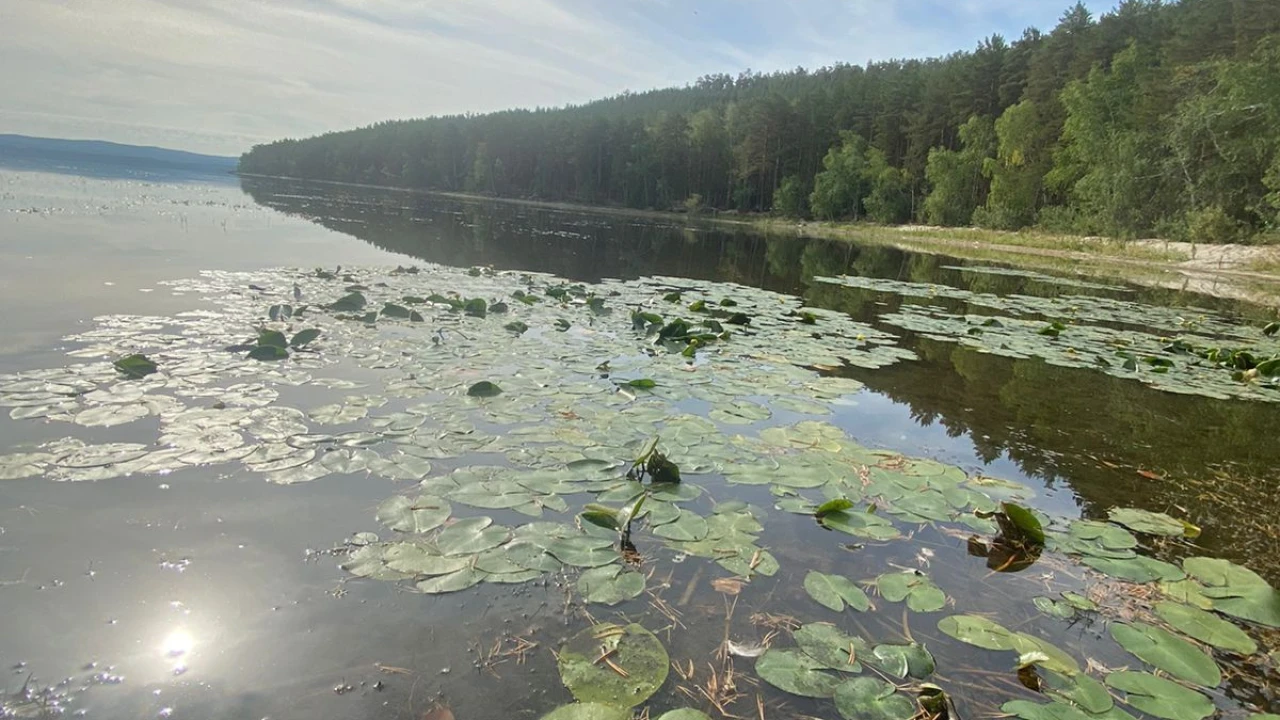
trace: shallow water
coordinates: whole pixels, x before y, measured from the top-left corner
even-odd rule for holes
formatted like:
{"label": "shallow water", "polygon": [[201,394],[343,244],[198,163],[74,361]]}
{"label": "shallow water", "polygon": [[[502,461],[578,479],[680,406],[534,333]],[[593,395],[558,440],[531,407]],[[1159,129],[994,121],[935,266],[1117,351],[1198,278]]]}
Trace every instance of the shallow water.
{"label": "shallow water", "polygon": [[[835,403],[825,419],[867,447],[920,456],[1029,485],[1034,506],[1055,515],[1099,517],[1116,504],[1169,512],[1206,528],[1196,547],[1158,546],[1165,558],[1197,553],[1228,557],[1277,582],[1276,477],[1280,448],[1263,439],[1280,405],[1171,395],[1099,373],[986,355],[884,326],[877,317],[902,303],[898,296],[816,282],[815,277],[850,274],[933,283],[1004,295],[1092,294],[1153,304],[1195,307],[1256,323],[1267,311],[1188,294],[1123,287],[1087,288],[1020,276],[956,271],[952,259],[855,246],[391,192],[245,179],[243,188],[223,182],[173,184],[4,171],[0,177],[0,334],[0,373],[62,367],[98,315],[170,316],[219,304],[192,286],[163,284],[208,270],[247,271],[278,267],[392,266],[420,263],[539,272],[579,282],[666,276],[699,283],[734,283],[796,296],[895,334],[920,358],[874,369],[847,367],[831,373],[859,380],[866,388]],[[83,482],[53,482],[39,476],[0,483],[0,667],[13,667],[7,688],[56,686],[65,708],[97,717],[419,717],[439,699],[460,718],[536,717],[571,698],[559,682],[550,650],[586,624],[572,598],[572,572],[521,585],[482,585],[451,595],[420,595],[404,584],[350,579],[331,550],[357,532],[382,532],[373,509],[410,485],[363,473],[333,474],[298,485],[276,485],[234,463]],[[869,543],[820,529],[810,519],[770,509],[764,539],[783,567],[774,578],[756,578],[737,595],[718,593],[708,582],[727,573],[695,557],[684,561],[654,538],[637,538],[652,590],[680,613],[672,620],[642,598],[613,608],[589,606],[597,620],[621,611],[658,632],[675,662],[695,661],[699,675],[687,683],[672,675],[652,707],[707,706],[678,692],[705,682],[705,667],[723,638],[758,640],[768,631],[752,614],[794,615],[804,622],[838,619],[806,598],[799,581],[810,568],[868,579],[895,567],[923,567],[963,612],[994,612],[1010,628],[1033,622],[1038,635],[1114,668],[1127,660],[1096,622],[1044,623],[1026,600],[1051,588],[1084,586],[1080,567],[1046,562],[1019,574],[990,574],[957,537],[926,526],[909,542]],[[967,716],[1031,693],[1012,687],[1008,656],[958,645],[933,629],[941,613],[911,614],[882,602],[889,610],[848,619],[877,642],[922,641],[936,654],[941,680]],[[1229,714],[1274,703],[1274,660],[1232,661],[1243,673],[1213,695]],[[755,683],[749,660],[739,659],[739,713],[754,713],[757,694],[775,716],[835,715],[829,703],[792,698]],[[68,435],[61,424],[11,418],[0,414],[1,451]],[[117,427],[78,428],[74,435],[88,442],[154,442],[158,422],[150,418]],[[772,509],[768,487],[728,485],[712,473],[696,479],[717,500],[738,499]],[[279,403],[309,409],[342,397],[342,391],[281,386]],[[493,644],[518,636],[538,644],[524,656],[489,656]],[[376,373],[341,362],[330,375],[368,382]],[[520,523],[510,511],[487,511],[498,523]],[[436,463],[441,471],[470,464],[466,456]],[[709,513],[706,497],[689,507]]]}

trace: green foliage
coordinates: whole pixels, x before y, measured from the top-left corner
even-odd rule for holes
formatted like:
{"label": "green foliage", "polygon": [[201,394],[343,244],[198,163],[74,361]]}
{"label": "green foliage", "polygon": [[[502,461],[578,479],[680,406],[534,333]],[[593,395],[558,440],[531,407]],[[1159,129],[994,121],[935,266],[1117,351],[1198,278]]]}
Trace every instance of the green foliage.
{"label": "green foliage", "polygon": [[924,203],[925,220],[930,224],[948,226],[964,226],[970,224],[975,210],[985,203],[988,184],[983,172],[986,161],[994,156],[996,145],[994,122],[988,117],[975,115],[959,128],[962,149],[957,151],[940,148],[930,149],[926,171],[930,191]]}
{"label": "green foliage", "polygon": [[710,75],[686,87],[631,93],[558,110],[515,111],[381,123],[357,130],[256,146],[240,159],[241,172],[656,209],[767,211],[802,218],[807,198],[816,217],[904,222],[915,212],[934,224],[1019,228],[1032,224],[1045,209],[1067,208],[1044,219],[1056,229],[1130,236],[1160,230],[1184,236],[1191,218],[1197,239],[1246,238],[1280,224],[1280,70],[1280,14],[1271,0],[1204,0],[1160,3],[1132,0],[1095,19],[1083,5],[1071,9],[1050,32],[1030,30],[1011,43],[995,35],[974,49],[929,61],[901,60],[768,74]]}
{"label": "green foliage", "polygon": [[804,181],[798,176],[792,175],[784,179],[779,189],[775,192],[773,209],[777,213],[787,217],[802,218],[807,217],[809,213],[809,191],[806,187]]}

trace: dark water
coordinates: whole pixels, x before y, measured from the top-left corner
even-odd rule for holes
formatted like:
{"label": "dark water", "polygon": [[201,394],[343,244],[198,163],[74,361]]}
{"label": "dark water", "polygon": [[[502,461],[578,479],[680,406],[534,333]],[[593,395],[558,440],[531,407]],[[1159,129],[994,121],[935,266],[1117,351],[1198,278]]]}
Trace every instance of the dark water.
{"label": "dark water", "polygon": [[[550,649],[582,624],[564,613],[564,587],[481,587],[458,595],[420,596],[381,582],[348,582],[327,550],[353,532],[376,529],[372,508],[402,487],[372,478],[332,477],[301,486],[278,487],[253,476],[212,469],[90,483],[53,483],[38,478],[0,483],[0,670],[11,673],[0,686],[14,691],[27,680],[66,691],[65,706],[93,717],[280,718],[418,718],[440,698],[462,719],[533,716],[569,699],[556,677]],[[803,296],[812,305],[844,310],[865,321],[899,301],[893,297],[813,282],[814,276],[856,274],[944,284],[995,293],[1081,292],[1023,278],[959,273],[954,259],[861,246],[381,191],[244,179],[243,188],[0,172],[0,372],[62,364],[63,337],[107,313],[163,314],[187,309],[195,300],[155,290],[157,283],[209,269],[431,263],[542,271],[581,281],[654,275],[736,282]],[[1039,487],[1039,507],[1094,516],[1117,504],[1171,510],[1205,527],[1204,550],[1247,564],[1277,582],[1280,444],[1271,441],[1280,406],[1166,395],[1097,373],[983,355],[956,346],[907,336],[905,343],[923,359],[873,371],[849,371],[868,388],[831,420],[865,444],[933,458]],[[811,523],[778,523],[770,540],[777,556],[862,578],[889,563],[911,565],[918,547],[937,553],[930,573],[943,588],[972,599],[966,610],[1008,612],[1005,593],[1034,594],[1034,576],[989,577],[965,556],[963,542],[929,531],[887,553],[847,552]],[[691,564],[660,566],[684,625],[663,636],[673,657],[709,657],[728,626],[736,638],[758,632],[750,613],[785,610],[797,602],[797,580],[783,576],[744,593],[728,622],[724,597],[685,589],[701,579]],[[912,636],[934,647],[940,666],[1008,662],[937,640],[931,619],[906,628],[899,617],[859,617],[875,638]],[[1267,310],[1172,291],[1128,288],[1113,294],[1150,303],[1201,306],[1250,319]],[[485,662],[494,642],[517,635],[537,639],[524,664]],[[0,417],[0,437],[9,445],[40,438],[41,426]],[[1226,691],[1236,701],[1256,704],[1272,698],[1254,680]],[[1073,647],[1090,642],[1100,629],[1072,626],[1051,639]],[[830,707],[795,701],[781,717],[831,712]],[[733,489],[747,501],[771,505],[765,488]],[[90,431],[91,441],[128,440],[122,428]],[[959,701],[987,690],[955,688]],[[1125,661],[1100,650],[1099,661]]]}

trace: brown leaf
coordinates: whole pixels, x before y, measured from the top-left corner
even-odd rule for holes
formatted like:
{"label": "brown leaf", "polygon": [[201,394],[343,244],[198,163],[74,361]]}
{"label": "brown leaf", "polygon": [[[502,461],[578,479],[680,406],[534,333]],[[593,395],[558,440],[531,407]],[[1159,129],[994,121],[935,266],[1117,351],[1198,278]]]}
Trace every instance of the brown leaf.
{"label": "brown leaf", "polygon": [[1163,476],[1157,473],[1151,471],[1138,469],[1140,470],[1135,471],[1141,476],[1148,479],[1155,480],[1162,480],[1165,478]]}
{"label": "brown leaf", "polygon": [[422,720],[455,720],[455,717],[450,708],[439,703],[437,703],[422,716]]}
{"label": "brown leaf", "polygon": [[743,582],[735,578],[719,578],[712,581],[712,585],[717,591],[727,595],[738,595],[743,587]]}

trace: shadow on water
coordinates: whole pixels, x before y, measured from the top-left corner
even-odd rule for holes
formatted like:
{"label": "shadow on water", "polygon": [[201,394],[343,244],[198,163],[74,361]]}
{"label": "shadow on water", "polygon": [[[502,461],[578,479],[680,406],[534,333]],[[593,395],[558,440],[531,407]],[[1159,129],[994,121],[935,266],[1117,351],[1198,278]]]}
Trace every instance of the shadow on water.
{"label": "shadow on water", "polygon": [[[1102,516],[1110,507],[1135,505],[1155,510],[1174,510],[1209,529],[1199,543],[1216,554],[1251,564],[1273,582],[1280,581],[1280,536],[1272,520],[1280,514],[1279,444],[1263,440],[1277,413],[1276,405],[1172,395],[1093,371],[1055,367],[1036,360],[1012,360],[888,328],[922,359],[875,370],[849,369],[848,374],[890,399],[918,425],[941,427],[950,438],[965,438],[979,461],[1012,460],[1022,472],[1053,487],[1068,487],[1087,516]],[[943,256],[907,252],[879,245],[865,245],[627,219],[497,203],[472,202],[405,192],[242,178],[243,187],[257,202],[358,238],[380,248],[430,262],[463,267],[479,265],[546,272],[582,281],[661,275],[744,284],[801,295],[814,306],[840,310],[866,322],[902,303],[899,296],[813,282],[815,277],[849,274],[952,286],[978,293],[1048,296],[1090,294],[1151,304],[1202,308],[1242,320],[1265,317],[1266,310],[1244,303],[1169,289],[1116,284],[1092,289],[1059,284],[1050,278],[964,272],[954,268],[970,263]]]}

